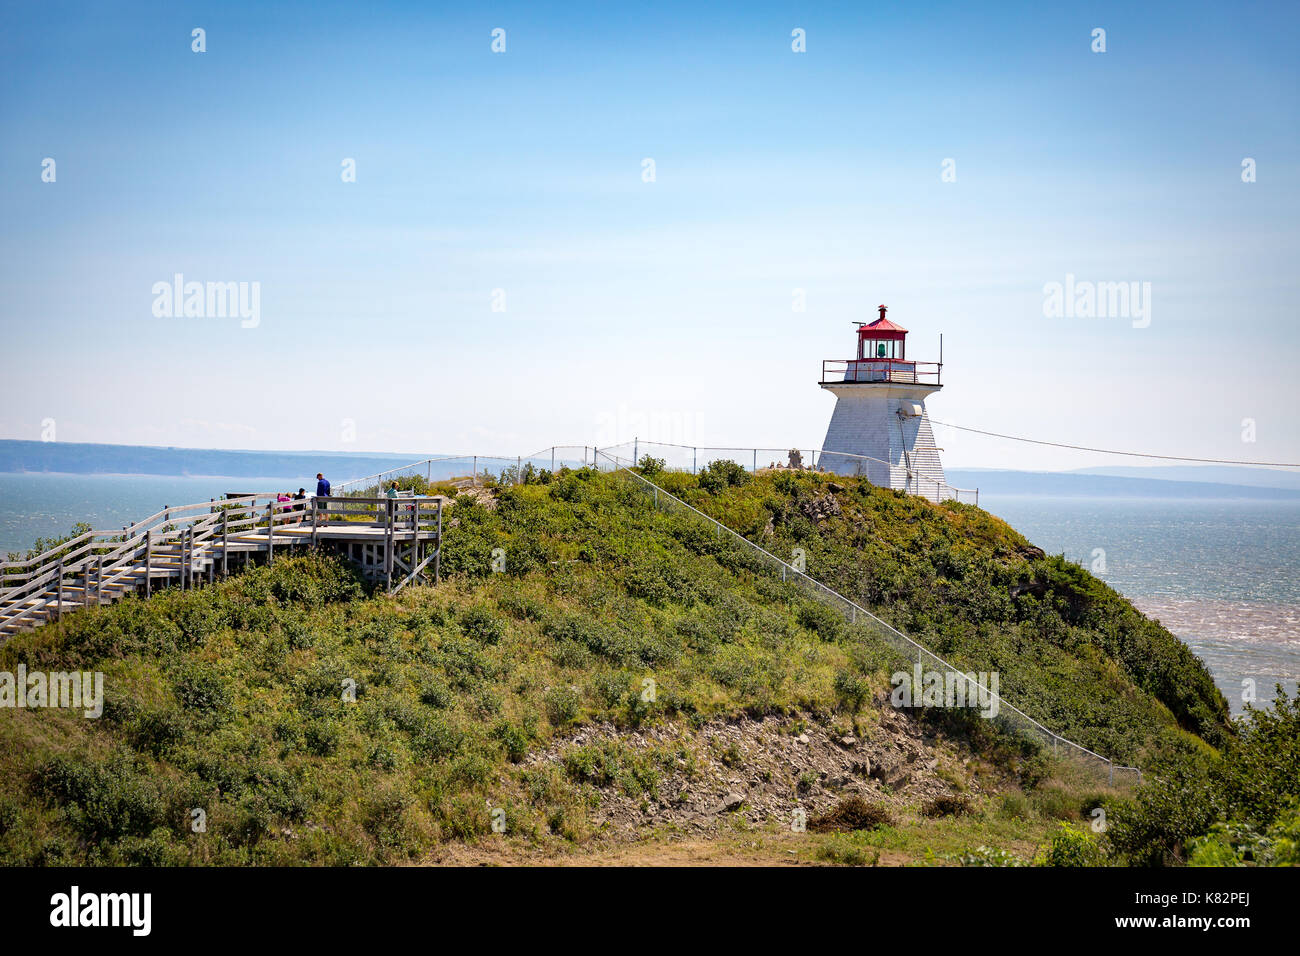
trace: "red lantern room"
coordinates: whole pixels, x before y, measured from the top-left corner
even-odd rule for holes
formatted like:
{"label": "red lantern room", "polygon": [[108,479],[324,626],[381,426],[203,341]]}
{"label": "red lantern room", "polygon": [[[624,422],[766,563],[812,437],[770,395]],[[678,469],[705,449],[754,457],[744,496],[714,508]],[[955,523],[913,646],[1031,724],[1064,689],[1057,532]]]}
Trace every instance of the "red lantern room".
{"label": "red lantern room", "polygon": [[939,387],[942,362],[915,362],[906,357],[906,337],[909,331],[886,318],[887,306],[879,305],[879,318],[869,323],[857,323],[857,349],[855,358],[844,360],[827,360],[823,362],[821,385],[841,382],[917,384]]}
{"label": "red lantern room", "polygon": [[871,323],[859,323],[857,359],[905,360],[905,341],[907,330],[886,319],[887,306],[879,305],[879,318]]}

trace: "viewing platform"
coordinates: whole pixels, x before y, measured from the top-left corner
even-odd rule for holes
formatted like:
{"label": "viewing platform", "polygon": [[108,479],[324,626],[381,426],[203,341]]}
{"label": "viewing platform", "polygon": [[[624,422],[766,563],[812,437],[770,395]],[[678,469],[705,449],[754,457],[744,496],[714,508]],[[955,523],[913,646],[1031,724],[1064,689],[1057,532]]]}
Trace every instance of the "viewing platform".
{"label": "viewing platform", "polygon": [[274,561],[276,555],[296,547],[322,547],[339,553],[357,564],[366,578],[392,594],[424,576],[440,581],[443,496],[356,497],[338,496],[282,501],[275,494],[257,494],[168,508],[119,531],[90,531],[26,560],[0,562],[0,643],[13,634],[59,618],[65,610],[114,602],[131,593],[151,594],[155,586],[192,589],[229,573],[231,562]]}

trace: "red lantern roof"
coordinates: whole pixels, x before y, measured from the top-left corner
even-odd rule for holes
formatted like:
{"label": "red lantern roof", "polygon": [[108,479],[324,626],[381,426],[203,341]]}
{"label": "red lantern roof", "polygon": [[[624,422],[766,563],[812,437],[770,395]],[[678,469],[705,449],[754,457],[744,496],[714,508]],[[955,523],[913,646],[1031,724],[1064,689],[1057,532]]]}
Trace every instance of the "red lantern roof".
{"label": "red lantern roof", "polygon": [[860,326],[858,336],[862,339],[887,340],[901,340],[908,330],[887,319],[885,315],[887,307],[881,304],[879,308],[880,314],[879,318],[870,323]]}

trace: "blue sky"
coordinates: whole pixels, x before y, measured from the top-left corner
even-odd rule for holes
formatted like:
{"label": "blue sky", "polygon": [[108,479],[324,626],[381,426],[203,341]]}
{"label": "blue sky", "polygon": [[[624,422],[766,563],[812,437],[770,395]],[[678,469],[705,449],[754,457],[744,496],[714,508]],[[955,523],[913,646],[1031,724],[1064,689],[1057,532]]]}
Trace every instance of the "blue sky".
{"label": "blue sky", "polygon": [[[818,446],[834,402],[816,386],[821,360],[849,356],[853,321],[873,318],[879,302],[911,333],[910,357],[935,358],[944,333],[945,389],[928,403],[934,419],[1047,439],[1204,457],[1300,461],[1296,407],[1300,87],[1295,54],[1300,17],[1294,4],[1063,4],[729,5],[485,4],[63,4],[7,6],[0,22],[6,81],[0,88],[1,438],[37,438],[53,418],[59,439],[213,447],[518,454],[557,442],[606,443],[636,434],[691,444]],[[260,282],[260,321],[154,317],[152,286],[179,273],[188,280]],[[1085,282],[1151,282],[1151,320],[1045,317],[1043,285],[1070,274]],[[1109,461],[936,429],[949,466],[1080,467]],[[791,52],[792,29],[806,30],[807,53]],[[192,28],[206,30],[206,53],[191,52]],[[1257,161],[1257,182],[1242,183],[1243,158]],[[56,160],[57,181],[41,182],[43,158]],[[1106,53],[1091,51],[1095,27],[1106,29]],[[356,160],[356,182],[341,181],[343,159]],[[506,30],[506,53],[491,52],[496,27]],[[955,160],[956,181],[941,181],[943,160]],[[642,181],[643,159],[655,160],[655,182]],[[1256,441],[1242,442],[1243,419],[1254,420]]]}

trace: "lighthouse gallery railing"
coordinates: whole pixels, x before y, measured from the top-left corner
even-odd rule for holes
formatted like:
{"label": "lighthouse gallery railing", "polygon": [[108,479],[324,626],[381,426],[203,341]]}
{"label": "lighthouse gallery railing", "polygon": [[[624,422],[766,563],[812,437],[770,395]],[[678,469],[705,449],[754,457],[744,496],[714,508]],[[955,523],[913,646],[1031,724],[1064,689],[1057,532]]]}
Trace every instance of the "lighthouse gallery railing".
{"label": "lighthouse gallery railing", "polygon": [[821,384],[854,383],[889,383],[940,386],[942,363],[864,358],[865,359],[824,360],[822,364]]}

